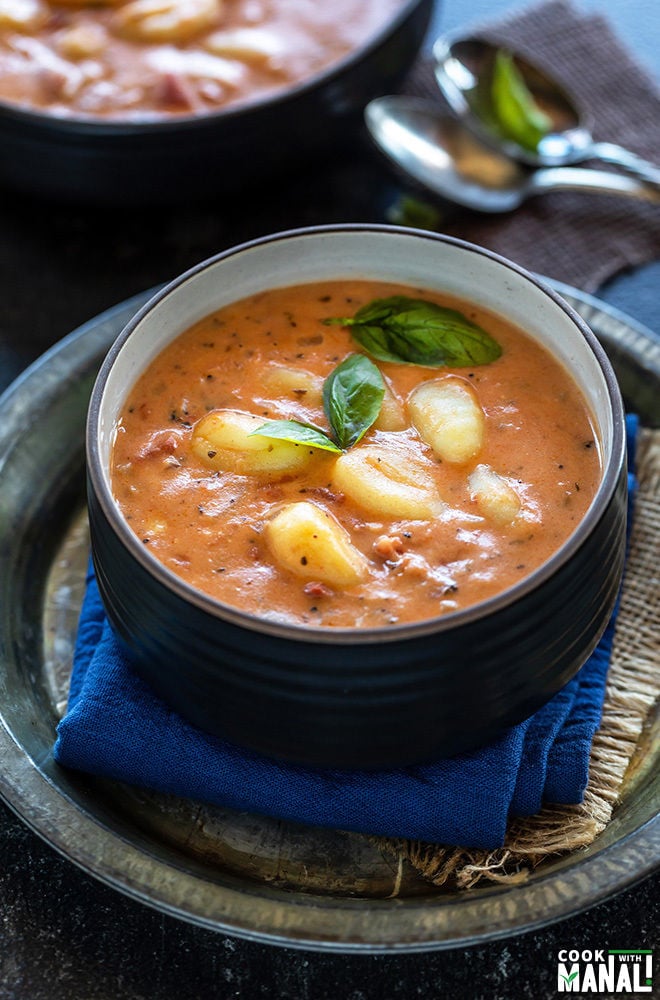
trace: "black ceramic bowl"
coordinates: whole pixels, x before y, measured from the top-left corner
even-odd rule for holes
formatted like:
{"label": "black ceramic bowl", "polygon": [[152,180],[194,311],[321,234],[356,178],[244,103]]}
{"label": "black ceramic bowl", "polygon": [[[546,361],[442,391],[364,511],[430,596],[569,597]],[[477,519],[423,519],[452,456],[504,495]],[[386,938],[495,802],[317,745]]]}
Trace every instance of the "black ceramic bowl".
{"label": "black ceramic bowl", "polygon": [[434,0],[401,0],[401,8],[373,38],[321,73],[296,86],[251,103],[207,114],[153,122],[126,122],[76,117],[61,118],[0,103],[0,184],[25,192],[73,202],[128,205],[180,203],[218,196],[289,168],[297,170],[321,150],[336,150],[354,140],[367,101],[397,87],[417,55],[428,26]]}
{"label": "black ceramic bowl", "polygon": [[[323,227],[272,236],[223,253],[189,271],[158,294],[127,326],[109,353],[93,391],[88,426],[89,507],[94,559],[107,612],[137,669],[165,700],[198,726],[261,752],[314,765],[375,768],[400,765],[466,750],[486,741],[505,725],[520,721],[558,691],[576,672],[595,645],[613,608],[624,559],[626,491],[624,416],[616,379],[602,348],[581,319],[556,293],[515,265],[483,249],[449,238],[395,227],[343,226]],[[256,617],[220,603],[190,587],[154,558],[124,521],[110,490],[109,466],[116,418],[131,384],[157,353],[184,329],[221,306],[270,287],[345,277],[365,277],[445,291],[477,302],[522,327],[571,369],[590,405],[602,446],[604,474],[596,496],[578,528],[548,562],[512,588],[474,607],[420,623],[365,630],[294,626]]]}

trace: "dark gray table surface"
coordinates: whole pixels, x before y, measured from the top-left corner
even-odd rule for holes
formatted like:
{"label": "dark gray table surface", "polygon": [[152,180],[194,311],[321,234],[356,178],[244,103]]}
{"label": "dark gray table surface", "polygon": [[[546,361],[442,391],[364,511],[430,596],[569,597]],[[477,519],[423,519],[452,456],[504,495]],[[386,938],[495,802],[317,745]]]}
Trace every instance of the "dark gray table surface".
{"label": "dark gray table surface", "polygon": [[[561,948],[653,947],[657,943],[660,877],[655,876],[585,913],[538,931],[463,950],[402,956],[347,956],[298,952],[230,938],[159,914],[97,882],[53,852],[0,802],[0,1000],[144,1000],[269,997],[296,1000],[387,1000],[391,998],[554,998],[556,991],[556,952]],[[170,212],[79,209],[35,202],[0,190],[0,391],[38,355],[75,327],[123,299],[166,280],[217,250],[269,231],[322,222],[378,220],[396,191],[395,182],[359,146],[332,166],[224,204],[212,204]],[[659,77],[660,7],[655,0],[581,0],[582,9],[605,9],[622,37]],[[653,262],[633,273],[622,275],[601,289],[599,296],[650,327],[659,330],[660,262]],[[511,6],[503,0],[445,0],[435,19],[432,34]]]}

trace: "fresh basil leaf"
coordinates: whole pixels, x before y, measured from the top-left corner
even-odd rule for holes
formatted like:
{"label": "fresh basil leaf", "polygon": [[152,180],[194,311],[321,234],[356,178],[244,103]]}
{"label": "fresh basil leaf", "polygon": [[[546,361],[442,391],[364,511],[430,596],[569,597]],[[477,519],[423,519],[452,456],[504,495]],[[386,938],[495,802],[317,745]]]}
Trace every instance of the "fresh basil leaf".
{"label": "fresh basil leaf", "polygon": [[303,445],[327,451],[341,454],[341,449],[322,431],[312,426],[293,420],[277,420],[266,422],[247,436],[259,435],[288,441],[295,444]]}
{"label": "fresh basil leaf", "polygon": [[360,308],[353,318],[335,318],[324,320],[326,324],[350,326],[353,337],[378,360],[432,367],[463,367],[489,363],[501,356],[501,347],[487,332],[457,311],[425,300],[409,298],[405,296],[393,296],[388,298],[378,299]]}
{"label": "fresh basil leaf", "polygon": [[363,354],[351,354],[333,370],[324,382],[323,393],[324,409],[337,441],[343,449],[348,449],[360,440],[378,417],[385,391],[385,386],[380,370]]}
{"label": "fresh basil leaf", "polygon": [[498,48],[496,53],[492,76],[491,89],[492,108],[499,130],[504,137],[511,139],[527,150],[535,151],[541,139],[551,131],[553,123],[551,118],[541,110],[526,83],[510,52]]}

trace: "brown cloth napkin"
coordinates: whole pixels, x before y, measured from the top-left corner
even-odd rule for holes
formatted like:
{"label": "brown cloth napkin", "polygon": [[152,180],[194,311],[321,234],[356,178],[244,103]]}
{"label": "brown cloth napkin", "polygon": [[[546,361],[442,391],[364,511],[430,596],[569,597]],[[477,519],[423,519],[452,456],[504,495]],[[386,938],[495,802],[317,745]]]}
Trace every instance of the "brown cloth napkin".
{"label": "brown cloth napkin", "polygon": [[[534,198],[512,214],[488,216],[465,210],[450,213],[441,227],[444,232],[483,245],[510,258],[529,269],[591,292],[622,269],[660,258],[660,207],[616,196],[562,191]],[[476,34],[517,51],[562,81],[591,121],[596,140],[617,143],[653,162],[660,163],[660,92],[622,45],[603,16],[580,14],[567,0],[551,0],[490,23],[483,22],[466,27],[466,33]],[[415,68],[404,89],[409,93],[433,98],[442,113],[450,113],[434,79],[432,63],[426,60]],[[588,165],[609,171],[617,168],[592,161]]]}

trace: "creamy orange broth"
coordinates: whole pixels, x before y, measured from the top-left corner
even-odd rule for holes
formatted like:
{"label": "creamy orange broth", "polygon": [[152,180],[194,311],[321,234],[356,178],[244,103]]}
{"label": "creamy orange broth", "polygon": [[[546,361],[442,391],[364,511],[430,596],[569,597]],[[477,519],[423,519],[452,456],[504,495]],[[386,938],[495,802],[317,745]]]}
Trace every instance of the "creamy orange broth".
{"label": "creamy orange broth", "polygon": [[307,80],[367,41],[402,5],[404,0],[335,0],[329,5],[316,0],[0,0],[0,100],[66,117],[70,115],[135,120],[204,113],[263,97]]}
{"label": "creamy orange broth", "polygon": [[[379,627],[425,619],[473,605],[516,583],[545,561],[574,530],[594,496],[601,474],[599,447],[585,402],[570,375],[541,347],[503,319],[478,308],[419,290],[365,281],[342,281],[271,290],[222,309],[181,335],[155,359],[133,388],[119,418],[112,467],[113,491],[124,517],[152,554],[191,585],[224,602],[269,619],[334,627]],[[325,378],[344,357],[360,349],[345,327],[322,325],[325,317],[352,315],[362,304],[393,294],[418,296],[458,308],[485,328],[503,347],[502,357],[489,364],[454,371],[472,387],[485,416],[485,440],[479,455],[462,466],[438,460],[411,425],[397,432],[371,428],[354,449],[393,441],[401,461],[421,461],[431,473],[445,504],[442,515],[426,520],[387,519],[371,514],[338,490],[333,482],[334,455],[317,451],[305,473],[266,477],[215,471],[195,456],[190,446],[196,423],[212,410],[230,408],[268,419],[295,419],[328,428],[319,400],[308,403],[309,390],[294,387],[285,394],[271,392],[273,366],[284,365]],[[330,587],[279,568],[266,541],[266,526],[283,506],[303,499],[334,515],[368,562],[368,579],[345,589]],[[521,502],[520,514],[500,527],[483,515],[469,486],[468,475],[480,462],[488,464],[513,487]],[[417,383],[445,375],[447,370],[381,362],[378,366],[406,413],[406,401]]]}

